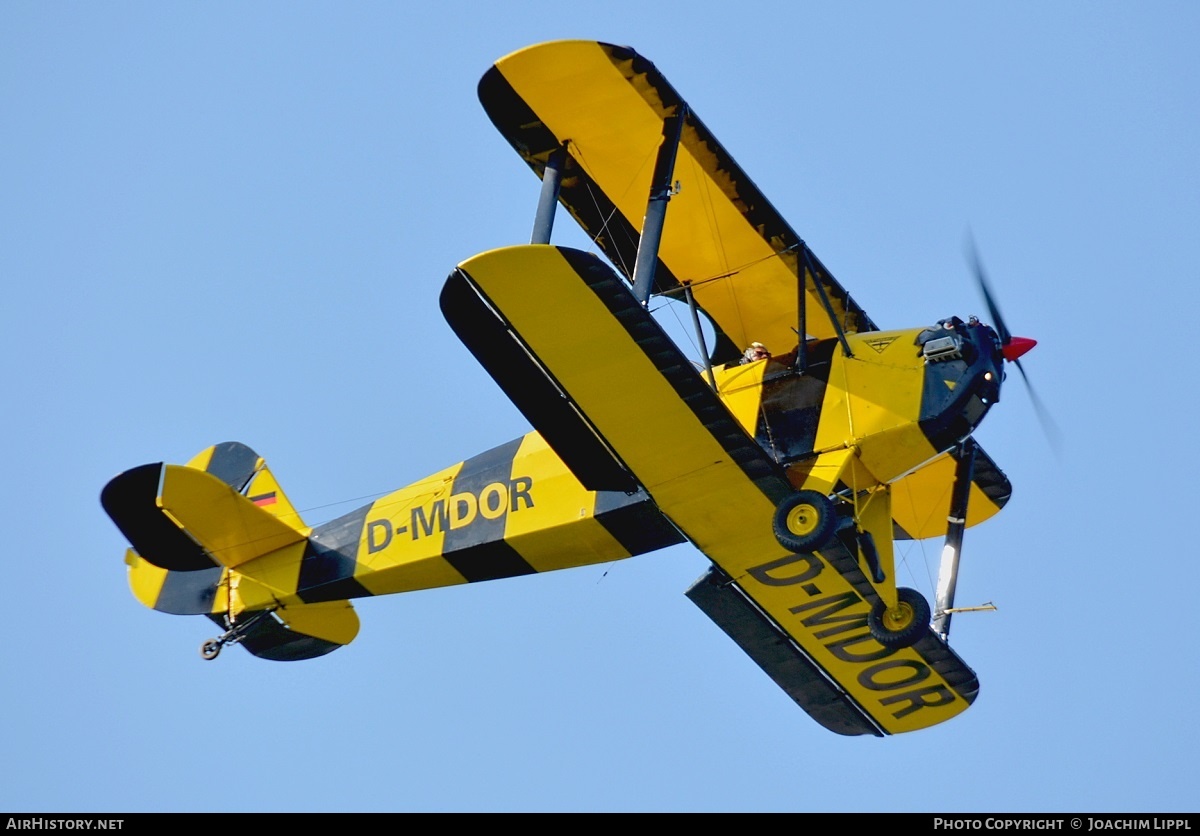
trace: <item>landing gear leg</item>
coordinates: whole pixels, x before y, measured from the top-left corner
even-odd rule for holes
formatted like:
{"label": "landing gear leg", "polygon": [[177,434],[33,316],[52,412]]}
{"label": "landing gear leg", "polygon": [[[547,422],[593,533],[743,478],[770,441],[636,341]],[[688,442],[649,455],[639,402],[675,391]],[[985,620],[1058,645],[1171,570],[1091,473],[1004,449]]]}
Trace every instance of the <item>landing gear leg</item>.
{"label": "landing gear leg", "polygon": [[886,577],[881,565],[879,553],[872,534],[868,531],[861,531],[858,536],[858,546],[872,576],[874,584],[881,584],[885,581]]}
{"label": "landing gear leg", "polygon": [[229,629],[219,637],[205,641],[200,648],[200,653],[203,659],[210,661],[216,659],[225,645],[239,643],[261,620],[270,616],[276,608],[272,608],[255,613],[244,621],[233,624],[226,615],[226,623]]}
{"label": "landing gear leg", "polygon": [[940,567],[936,592],[936,616],[932,627],[944,640],[948,640],[951,616],[954,603],[959,562],[961,556],[970,490],[974,475],[974,463],[977,446],[973,438],[968,438],[963,443],[958,453],[955,480],[952,491],[946,538]]}

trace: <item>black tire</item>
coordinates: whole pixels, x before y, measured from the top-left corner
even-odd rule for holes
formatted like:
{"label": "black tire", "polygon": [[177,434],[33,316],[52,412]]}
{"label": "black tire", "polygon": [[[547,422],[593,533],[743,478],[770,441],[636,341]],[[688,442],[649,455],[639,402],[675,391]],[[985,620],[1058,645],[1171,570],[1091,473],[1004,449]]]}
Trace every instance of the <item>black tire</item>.
{"label": "black tire", "polygon": [[205,660],[212,660],[218,657],[221,650],[221,643],[216,640],[210,640],[203,643],[200,652],[202,656]]}
{"label": "black tire", "polygon": [[911,646],[924,634],[929,625],[931,614],[930,606],[922,594],[913,589],[901,587],[897,589],[898,605],[894,610],[888,610],[882,599],[877,602],[868,617],[868,627],[872,637],[887,649],[900,649]]}
{"label": "black tire", "polygon": [[838,525],[838,519],[832,502],[828,497],[811,490],[801,490],[783,500],[776,509],[773,520],[773,530],[778,542],[787,550],[796,553],[806,553],[819,550],[831,541]]}

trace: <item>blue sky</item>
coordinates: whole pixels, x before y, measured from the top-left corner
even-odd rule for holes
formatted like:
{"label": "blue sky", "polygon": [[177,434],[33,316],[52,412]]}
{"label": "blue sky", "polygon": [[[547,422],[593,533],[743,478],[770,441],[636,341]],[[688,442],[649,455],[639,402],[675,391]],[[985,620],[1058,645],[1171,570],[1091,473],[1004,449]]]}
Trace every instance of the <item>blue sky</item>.
{"label": "blue sky", "polygon": [[[5,3],[0,10],[0,260],[6,315],[0,345],[8,398],[0,417],[9,465],[0,496],[6,542],[6,641],[0,653],[0,809],[49,811],[705,811],[1194,811],[1200,665],[1191,630],[1198,581],[1190,479],[1197,473],[1194,311],[1198,302],[1200,7],[1190,3],[608,3],[596,5],[446,2],[422,11],[401,3]],[[211,623],[147,611],[128,594],[121,536],[99,507],[99,489],[117,472],[148,461],[183,461],[215,441],[242,440],[263,454],[309,522],[322,521],[529,429],[440,318],[436,295],[452,266],[479,251],[528,240],[539,185],[481,112],[474,85],[494,59],[529,44],[567,36],[629,44],[654,61],[816,253],[883,327],[908,327],[983,311],[963,258],[963,238],[973,230],[1012,331],[1041,340],[1024,362],[1065,436],[1061,456],[1053,455],[1015,378],[977,436],[1015,485],[1003,514],[967,534],[959,604],[995,602],[998,612],[955,618],[952,644],[981,677],[981,697],[967,713],[935,729],[881,740],[839,738],[814,723],[682,595],[707,561],[687,545],[607,566],[361,601],[361,634],[351,646],[309,663],[272,664],[233,648],[208,664],[196,652]],[[940,541],[902,549],[909,583],[928,592]],[[588,247],[562,215],[555,242]]]}

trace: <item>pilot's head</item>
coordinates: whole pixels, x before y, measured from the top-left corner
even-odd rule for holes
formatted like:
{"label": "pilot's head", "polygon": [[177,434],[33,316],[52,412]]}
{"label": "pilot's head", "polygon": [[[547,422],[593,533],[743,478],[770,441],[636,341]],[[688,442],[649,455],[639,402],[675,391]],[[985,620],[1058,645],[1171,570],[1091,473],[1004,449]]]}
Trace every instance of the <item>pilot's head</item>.
{"label": "pilot's head", "polygon": [[769,352],[761,342],[752,342],[744,353],[745,361],[750,362],[769,358],[771,356]]}

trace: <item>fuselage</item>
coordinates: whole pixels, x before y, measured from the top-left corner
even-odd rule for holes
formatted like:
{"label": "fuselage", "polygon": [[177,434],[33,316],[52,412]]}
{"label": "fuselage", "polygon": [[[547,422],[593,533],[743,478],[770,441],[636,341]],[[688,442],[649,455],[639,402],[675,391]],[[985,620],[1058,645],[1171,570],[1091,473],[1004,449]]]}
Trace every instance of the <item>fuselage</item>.
{"label": "fuselage", "polygon": [[778,463],[800,473],[807,461],[826,451],[852,447],[864,467],[880,483],[889,483],[954,447],[972,432],[998,397],[1003,371],[998,342],[991,328],[974,321],[969,325],[953,317],[926,328],[847,335],[848,356],[837,339],[810,341],[806,346],[803,369],[798,368],[795,352],[743,365],[728,366],[715,373],[718,391],[739,422]]}
{"label": "fuselage", "polygon": [[[684,538],[644,492],[588,491],[538,433],[531,433],[425,478],[314,530],[302,565],[296,596],[306,602],[387,594],[618,560],[681,542]],[[715,370],[716,390],[739,423],[788,473],[797,487],[805,481],[807,463],[826,450],[852,447],[869,479],[884,485],[922,466],[966,438],[998,397],[1002,368],[996,335],[986,326],[949,318],[932,327],[848,335],[849,357],[838,340],[813,341],[806,346],[804,369],[796,367],[795,353]]]}

